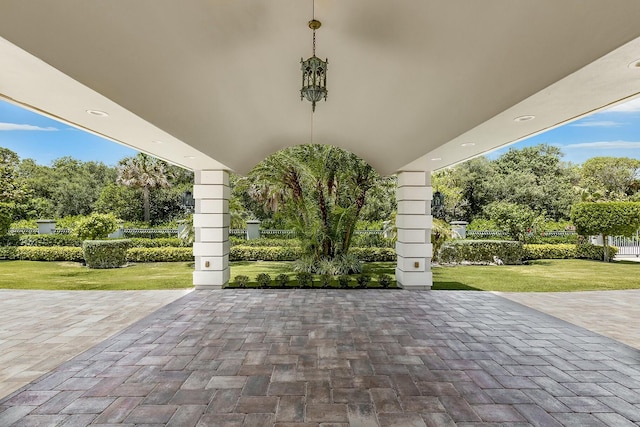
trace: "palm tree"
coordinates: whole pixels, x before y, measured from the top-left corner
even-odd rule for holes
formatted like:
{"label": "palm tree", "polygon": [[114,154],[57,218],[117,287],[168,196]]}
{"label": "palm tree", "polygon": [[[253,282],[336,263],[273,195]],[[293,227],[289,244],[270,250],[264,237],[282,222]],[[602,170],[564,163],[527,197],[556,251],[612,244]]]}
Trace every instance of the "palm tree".
{"label": "palm tree", "polygon": [[150,195],[151,191],[157,188],[168,188],[170,185],[167,175],[165,163],[144,153],[140,153],[136,156],[123,159],[119,162],[118,171],[117,183],[133,188],[141,189],[143,194],[144,212],[144,221],[150,222]]}

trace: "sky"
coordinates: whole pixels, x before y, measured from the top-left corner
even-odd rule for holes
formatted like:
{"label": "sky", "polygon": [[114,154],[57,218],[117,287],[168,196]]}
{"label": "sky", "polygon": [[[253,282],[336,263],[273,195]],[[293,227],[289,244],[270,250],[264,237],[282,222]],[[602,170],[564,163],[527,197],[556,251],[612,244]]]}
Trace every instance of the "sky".
{"label": "sky", "polygon": [[[57,158],[68,156],[84,161],[99,161],[112,166],[116,165],[120,159],[136,155],[137,151],[24,109],[7,102],[0,100],[0,147],[4,147],[16,152],[21,159],[30,158],[42,165],[49,165]],[[589,158],[603,156],[640,158],[640,98],[554,129],[492,152],[486,155],[491,159],[495,159],[511,148],[520,148],[544,143],[560,147],[564,155],[563,160],[579,165]]]}

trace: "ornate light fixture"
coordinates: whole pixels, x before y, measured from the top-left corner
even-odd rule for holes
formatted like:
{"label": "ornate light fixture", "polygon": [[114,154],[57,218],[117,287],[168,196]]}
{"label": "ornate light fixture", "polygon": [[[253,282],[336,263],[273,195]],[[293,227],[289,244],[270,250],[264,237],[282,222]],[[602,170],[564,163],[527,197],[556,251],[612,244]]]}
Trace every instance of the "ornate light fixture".
{"label": "ornate light fixture", "polygon": [[316,56],[316,37],[315,32],[321,25],[320,21],[313,19],[307,24],[313,31],[313,56],[306,60],[301,59],[302,81],[301,96],[301,100],[305,98],[312,103],[312,111],[315,111],[316,102],[320,101],[323,97],[326,101],[328,91],[326,88],[326,76],[328,60],[323,61]]}

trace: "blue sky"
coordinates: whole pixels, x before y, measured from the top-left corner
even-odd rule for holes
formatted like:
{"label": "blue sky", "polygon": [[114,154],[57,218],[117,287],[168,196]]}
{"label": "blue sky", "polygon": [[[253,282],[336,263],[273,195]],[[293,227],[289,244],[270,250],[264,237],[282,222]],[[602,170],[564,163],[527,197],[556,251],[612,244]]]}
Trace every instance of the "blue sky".
{"label": "blue sky", "polygon": [[[0,147],[5,147],[17,153],[21,159],[30,158],[43,165],[50,165],[53,160],[65,156],[70,156],[83,161],[101,161],[108,165],[115,165],[121,159],[138,153],[134,150],[29,111],[0,100]],[[519,148],[544,143],[560,147],[565,155],[563,160],[574,163],[581,163],[589,158],[599,156],[630,157],[640,159],[640,98],[558,128],[497,150],[486,156],[495,159],[510,148]]]}

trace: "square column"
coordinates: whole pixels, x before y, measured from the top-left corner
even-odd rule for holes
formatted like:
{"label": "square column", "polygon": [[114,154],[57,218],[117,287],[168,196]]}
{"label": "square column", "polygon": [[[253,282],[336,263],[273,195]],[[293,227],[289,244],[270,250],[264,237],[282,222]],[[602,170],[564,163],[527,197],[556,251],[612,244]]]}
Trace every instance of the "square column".
{"label": "square column", "polygon": [[193,224],[195,231],[195,241],[193,247],[193,251],[195,258],[195,270],[193,274],[193,283],[196,289],[220,289],[228,283],[230,278],[229,257],[230,248],[229,235],[230,218],[229,209],[229,202],[230,192],[228,171],[222,170],[200,170],[195,172],[195,183],[193,193],[195,201],[195,212],[193,216]]}
{"label": "square column", "polygon": [[424,290],[432,289],[432,274],[430,270],[430,264],[432,256],[431,231],[432,227],[431,202],[432,198],[432,191],[430,180],[431,176],[430,171],[403,171],[398,173],[396,197],[398,204],[396,221],[397,233],[396,251],[397,255],[396,279],[399,286],[405,289]]}

